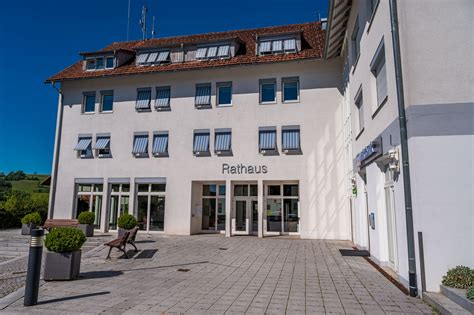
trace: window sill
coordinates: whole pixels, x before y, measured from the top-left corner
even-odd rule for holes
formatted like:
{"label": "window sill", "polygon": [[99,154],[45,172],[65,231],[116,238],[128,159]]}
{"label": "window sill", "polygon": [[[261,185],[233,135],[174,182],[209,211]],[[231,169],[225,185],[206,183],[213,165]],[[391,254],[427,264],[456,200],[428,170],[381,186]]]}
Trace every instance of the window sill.
{"label": "window sill", "polygon": [[363,132],[364,132],[365,128],[363,127],[358,133],[355,138],[356,141],[359,139]]}
{"label": "window sill", "polygon": [[359,52],[354,63],[353,64],[352,73],[353,75],[355,71],[358,64],[358,62],[360,58],[360,52]]}
{"label": "window sill", "polygon": [[151,112],[151,108],[145,108],[143,109],[136,109],[136,112],[140,113],[143,112]]}
{"label": "window sill", "polygon": [[231,107],[234,105],[232,104],[219,104],[215,107],[219,108],[226,107]]}
{"label": "window sill", "polygon": [[159,153],[153,153],[153,157],[158,158],[165,158],[169,157],[169,156],[168,152],[164,153],[166,152],[163,152]]}
{"label": "window sill", "polygon": [[387,95],[380,104],[377,108],[372,115],[372,119],[374,119],[380,111],[382,108],[386,103],[388,99],[388,95]]}
{"label": "window sill", "polygon": [[94,112],[83,112],[80,114],[85,115],[91,115],[95,114],[95,110]]}
{"label": "window sill", "polygon": [[195,105],[195,109],[199,109],[197,110],[204,109],[212,109],[212,105],[210,104],[204,104],[202,105]]}
{"label": "window sill", "polygon": [[372,13],[368,22],[369,22],[368,29],[367,27],[367,31],[366,33],[368,34],[371,28],[372,24],[373,21],[379,5],[380,1],[381,0],[377,1],[376,5]]}
{"label": "window sill", "polygon": [[101,114],[113,114],[113,111],[102,111],[98,112]]}
{"label": "window sill", "polygon": [[283,104],[289,104],[300,103],[300,100],[298,99],[296,100],[290,100],[282,101]]}
{"label": "window sill", "polygon": [[169,106],[165,107],[155,107],[155,109],[158,113],[159,112],[171,111],[171,107]]}
{"label": "window sill", "polygon": [[269,102],[261,102],[258,104],[263,105],[268,105],[277,104],[277,102],[276,101],[273,101]]}

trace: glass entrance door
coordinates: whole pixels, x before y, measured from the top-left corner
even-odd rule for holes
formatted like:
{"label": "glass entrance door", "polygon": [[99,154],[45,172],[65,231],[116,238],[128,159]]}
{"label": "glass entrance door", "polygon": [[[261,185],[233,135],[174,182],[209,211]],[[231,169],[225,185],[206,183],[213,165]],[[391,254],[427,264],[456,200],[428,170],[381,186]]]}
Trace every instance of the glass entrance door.
{"label": "glass entrance door", "polygon": [[244,232],[248,231],[247,230],[247,201],[245,200],[236,200],[235,203],[235,231]]}
{"label": "glass entrance door", "polygon": [[298,184],[271,184],[266,186],[266,204],[265,208],[266,210],[264,214],[266,222],[265,226],[266,230],[264,232],[268,235],[275,235],[295,233],[299,233],[299,188]]}
{"label": "glass entrance door", "polygon": [[396,229],[395,210],[394,195],[394,191],[393,180],[390,175],[391,175],[389,170],[387,170],[386,175],[386,180],[384,189],[385,195],[386,214],[387,228],[387,235],[388,255],[389,267],[396,271],[397,271],[397,256]]}
{"label": "glass entrance door", "polygon": [[165,192],[166,184],[138,184],[137,187],[136,206],[135,210],[138,226],[140,230],[151,231],[164,231],[165,201]]}
{"label": "glass entrance door", "polygon": [[256,200],[251,200],[251,209],[252,213],[251,217],[252,221],[252,234],[258,235],[258,201]]}

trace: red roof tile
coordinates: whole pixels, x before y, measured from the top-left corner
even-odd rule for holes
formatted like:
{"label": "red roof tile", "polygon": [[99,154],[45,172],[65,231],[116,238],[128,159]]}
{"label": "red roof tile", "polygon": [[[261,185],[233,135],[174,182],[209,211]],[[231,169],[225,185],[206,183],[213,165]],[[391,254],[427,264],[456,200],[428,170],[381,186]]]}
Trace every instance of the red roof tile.
{"label": "red roof tile", "polygon": [[[169,47],[175,45],[221,41],[227,39],[234,38],[245,45],[245,53],[237,55],[229,59],[197,61],[189,61],[181,63],[173,63],[150,67],[151,66],[136,66],[134,62],[126,64],[114,69],[95,71],[87,71],[83,70],[82,61],[79,61],[47,79],[46,82],[80,79],[122,75],[170,71],[200,69],[204,68],[265,63],[280,62],[313,58],[322,58],[325,35],[325,31],[321,29],[320,22],[310,22],[308,23],[287,25],[245,30],[240,30],[203,34],[152,39],[141,41],[115,42],[104,48],[100,51],[128,50],[132,51],[136,49],[154,47]],[[258,56],[255,53],[255,48],[257,36],[297,33],[299,31],[302,35],[302,49],[298,53]]]}

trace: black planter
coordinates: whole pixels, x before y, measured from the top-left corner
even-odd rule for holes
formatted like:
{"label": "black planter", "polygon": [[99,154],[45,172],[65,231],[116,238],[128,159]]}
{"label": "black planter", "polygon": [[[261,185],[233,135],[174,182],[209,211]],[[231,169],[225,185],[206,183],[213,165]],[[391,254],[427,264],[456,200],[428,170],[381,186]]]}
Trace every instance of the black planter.
{"label": "black planter", "polygon": [[129,231],[126,229],[118,228],[118,237],[123,237],[125,233],[125,232]]}
{"label": "black planter", "polygon": [[22,224],[21,235],[29,235],[31,234],[31,230],[36,228],[36,225],[33,223],[29,223],[31,224]]}
{"label": "black planter", "polygon": [[80,271],[81,255],[81,250],[77,250],[79,251],[59,253],[53,252],[46,252],[45,260],[44,275],[44,281],[59,280],[71,280],[76,279],[79,275]]}
{"label": "black planter", "polygon": [[94,234],[94,226],[91,224],[79,224],[78,226],[84,233],[86,237],[92,237]]}

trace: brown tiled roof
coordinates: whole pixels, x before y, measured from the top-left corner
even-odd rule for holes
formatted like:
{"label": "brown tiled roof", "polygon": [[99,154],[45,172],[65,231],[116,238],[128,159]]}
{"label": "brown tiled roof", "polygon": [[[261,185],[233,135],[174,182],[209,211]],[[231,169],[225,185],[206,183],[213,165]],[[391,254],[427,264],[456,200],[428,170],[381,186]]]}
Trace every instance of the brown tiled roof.
{"label": "brown tiled roof", "polygon": [[[322,58],[325,35],[325,31],[321,29],[320,22],[310,22],[308,23],[287,25],[245,30],[240,30],[193,35],[151,39],[143,41],[115,42],[102,49],[102,51],[127,50],[132,50],[155,47],[168,47],[176,45],[221,41],[225,39],[234,38],[244,44],[245,52],[228,59],[197,61],[189,61],[181,63],[173,63],[150,67],[151,66],[136,66],[134,62],[126,64],[114,69],[95,71],[84,71],[82,65],[82,60],[77,62],[47,79],[46,82],[80,79],[109,76],[124,75],[181,70],[201,69],[203,68],[279,62],[315,58]],[[296,53],[273,55],[257,56],[255,53],[256,38],[260,36],[295,33],[299,31],[302,35],[302,50]]]}

